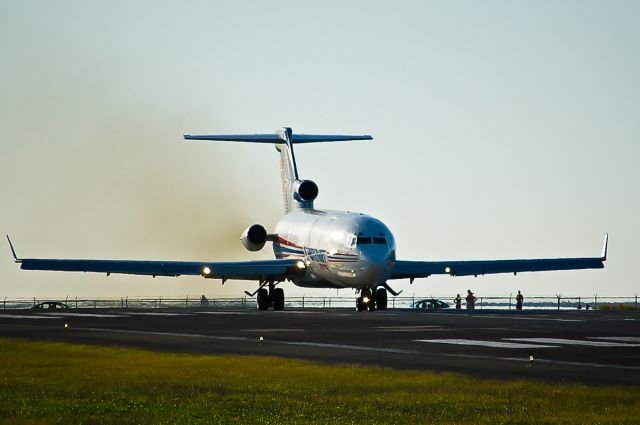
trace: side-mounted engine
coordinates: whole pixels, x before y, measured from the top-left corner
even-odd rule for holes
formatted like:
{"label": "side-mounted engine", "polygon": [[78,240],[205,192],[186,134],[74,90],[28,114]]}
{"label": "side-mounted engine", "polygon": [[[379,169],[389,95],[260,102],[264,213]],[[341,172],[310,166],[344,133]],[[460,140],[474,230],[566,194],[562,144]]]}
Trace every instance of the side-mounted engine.
{"label": "side-mounted engine", "polygon": [[258,224],[253,224],[246,229],[241,235],[240,239],[245,248],[250,251],[257,251],[261,250],[264,246],[267,240],[267,231],[262,225]]}
{"label": "side-mounted engine", "polygon": [[293,191],[293,196],[296,201],[302,204],[304,204],[300,206],[311,208],[313,206],[313,202],[317,197],[319,193],[319,189],[315,182],[308,180],[295,180],[292,187]]}

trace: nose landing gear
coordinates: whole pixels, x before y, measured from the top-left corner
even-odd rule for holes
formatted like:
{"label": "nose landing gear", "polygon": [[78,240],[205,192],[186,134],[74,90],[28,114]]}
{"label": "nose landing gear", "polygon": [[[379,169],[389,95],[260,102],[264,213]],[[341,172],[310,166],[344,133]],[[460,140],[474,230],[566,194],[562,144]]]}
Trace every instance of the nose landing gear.
{"label": "nose landing gear", "polygon": [[356,311],[362,311],[366,310],[373,311],[377,308],[379,310],[387,310],[387,290],[384,288],[379,288],[372,292],[372,289],[367,287],[360,290],[360,296],[356,298]]}

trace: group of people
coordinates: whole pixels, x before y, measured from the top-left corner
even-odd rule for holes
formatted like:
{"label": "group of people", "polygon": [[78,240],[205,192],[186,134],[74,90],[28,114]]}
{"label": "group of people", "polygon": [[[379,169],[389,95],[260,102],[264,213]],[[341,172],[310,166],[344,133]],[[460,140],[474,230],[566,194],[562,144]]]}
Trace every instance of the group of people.
{"label": "group of people", "polygon": [[[469,311],[475,309],[475,304],[477,299],[472,291],[468,289],[465,299],[466,303],[466,307]],[[520,290],[519,289],[516,299],[516,310],[522,310],[524,298]],[[456,309],[461,309],[462,298],[459,293],[453,300]]]}

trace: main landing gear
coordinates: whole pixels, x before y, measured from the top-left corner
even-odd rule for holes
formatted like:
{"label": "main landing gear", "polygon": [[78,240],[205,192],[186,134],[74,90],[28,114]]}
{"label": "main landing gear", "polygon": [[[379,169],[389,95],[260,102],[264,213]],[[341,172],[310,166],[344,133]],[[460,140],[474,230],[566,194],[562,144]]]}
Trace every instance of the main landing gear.
{"label": "main landing gear", "polygon": [[373,289],[368,287],[360,289],[360,296],[356,300],[356,310],[361,311],[366,310],[373,311],[377,308],[379,310],[387,310],[387,290],[384,288]]}
{"label": "main landing gear", "polygon": [[284,310],[285,301],[284,290],[281,288],[276,288],[273,282],[268,282],[268,290],[264,286],[257,290],[256,294],[257,296],[257,309],[262,311],[267,310],[271,307],[275,310],[278,311]]}

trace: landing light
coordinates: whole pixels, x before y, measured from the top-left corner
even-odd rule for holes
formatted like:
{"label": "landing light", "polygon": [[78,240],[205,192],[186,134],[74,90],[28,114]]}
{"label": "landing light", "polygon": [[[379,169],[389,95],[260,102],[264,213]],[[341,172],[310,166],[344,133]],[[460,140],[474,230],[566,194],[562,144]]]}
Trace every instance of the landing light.
{"label": "landing light", "polygon": [[300,260],[296,263],[296,265],[299,269],[303,269],[305,268],[305,264],[304,261]]}
{"label": "landing light", "polygon": [[202,273],[205,275],[209,275],[211,273],[211,269],[207,266],[204,266],[202,269]]}
{"label": "landing light", "polygon": [[363,302],[364,304],[368,304],[370,302],[370,298],[365,296],[364,298],[363,296]]}
{"label": "landing light", "polygon": [[446,272],[444,273],[450,273],[451,271],[450,267],[446,267],[444,271]]}

